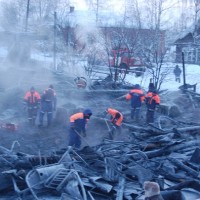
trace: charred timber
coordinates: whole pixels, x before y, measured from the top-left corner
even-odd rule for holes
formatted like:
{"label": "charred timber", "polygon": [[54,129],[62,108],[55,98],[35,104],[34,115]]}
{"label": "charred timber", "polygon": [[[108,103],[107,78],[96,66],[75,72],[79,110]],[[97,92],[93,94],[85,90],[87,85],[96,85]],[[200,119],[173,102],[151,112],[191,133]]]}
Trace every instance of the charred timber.
{"label": "charred timber", "polygon": [[[172,152],[177,151],[181,149],[183,149],[190,146],[193,147],[195,146],[198,147],[200,146],[200,141],[192,141],[188,142],[179,144],[175,143],[173,145],[165,146],[164,148],[156,150],[148,151],[149,152],[144,152],[145,154],[148,158],[149,159],[156,157],[165,156],[163,155],[168,155]],[[134,159],[139,159],[141,158],[139,154],[137,153],[133,153],[132,155]]]}
{"label": "charred timber", "polygon": [[172,130],[176,130],[180,133],[184,133],[186,132],[190,133],[196,131],[200,132],[198,131],[200,131],[200,126],[191,126],[191,127],[177,128]]}
{"label": "charred timber", "polygon": [[178,161],[178,160],[174,158],[168,157],[168,161],[169,160],[175,165],[182,169],[182,170],[186,172],[194,178],[199,178],[198,175],[199,177],[199,173],[191,168],[185,165],[180,161]]}
{"label": "charred timber", "polygon": [[180,190],[184,188],[191,188],[196,190],[200,192],[200,181],[194,180],[188,180],[190,181],[185,181],[181,183],[175,185],[171,187],[167,188],[167,190]]}

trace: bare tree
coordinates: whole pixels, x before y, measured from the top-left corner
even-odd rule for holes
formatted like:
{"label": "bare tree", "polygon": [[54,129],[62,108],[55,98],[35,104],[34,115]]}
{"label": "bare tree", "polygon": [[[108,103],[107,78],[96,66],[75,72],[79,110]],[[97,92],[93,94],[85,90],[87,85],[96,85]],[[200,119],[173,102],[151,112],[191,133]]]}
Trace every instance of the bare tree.
{"label": "bare tree", "polygon": [[25,27],[25,31],[27,31],[28,25],[29,12],[30,8],[30,0],[27,0],[27,5],[26,14]]}
{"label": "bare tree", "polygon": [[22,0],[18,0],[13,2],[7,1],[5,1],[5,0],[1,2],[2,10],[1,23],[5,30],[20,31],[24,30],[24,25],[26,13],[26,2]]}
{"label": "bare tree", "polygon": [[[10,1],[2,0],[1,4],[2,6],[2,25],[3,23],[6,28],[6,24],[11,26],[10,28],[13,27],[13,30],[24,31],[24,26],[26,30],[27,28],[28,22],[29,20],[29,29],[32,31],[38,29],[39,26],[40,28],[41,23],[44,24],[44,23],[48,24],[50,22],[49,21],[53,22],[53,14],[56,9],[59,5],[61,1],[62,0],[25,0],[27,1],[22,0]],[[15,25],[14,27],[12,26]]]}
{"label": "bare tree", "polygon": [[195,19],[194,17],[195,30],[196,32],[198,20],[199,16],[198,16],[200,9],[200,0],[194,0],[195,10]]}
{"label": "bare tree", "polygon": [[54,0],[30,0],[31,12],[32,16],[36,22],[37,21],[39,20],[39,22],[44,21],[50,18],[52,19],[53,18],[53,14],[55,10],[56,11],[57,4],[59,3],[58,0],[52,1]]}
{"label": "bare tree", "polygon": [[144,62],[145,62],[152,77],[153,82],[157,90],[158,89],[159,90],[162,84],[169,72],[169,69],[165,68],[166,69],[163,68],[164,60],[167,50],[165,47],[165,31],[162,31],[161,26],[163,13],[173,7],[176,4],[169,4],[167,0],[152,0],[148,1],[148,7],[150,23],[150,31],[151,31],[147,39],[146,45],[145,43],[141,43],[143,51],[142,51]]}
{"label": "bare tree", "polygon": [[110,7],[111,9],[111,2],[103,0],[86,0],[86,2],[89,8],[89,10],[94,12],[95,14],[95,20],[97,25],[99,23],[100,15],[101,11],[106,10],[108,11]]}
{"label": "bare tree", "polygon": [[124,15],[123,19],[125,25],[126,24],[128,23],[140,29],[142,28],[142,24],[141,13],[142,11],[139,3],[138,0],[126,0],[124,3],[124,7],[125,7],[124,11]]}

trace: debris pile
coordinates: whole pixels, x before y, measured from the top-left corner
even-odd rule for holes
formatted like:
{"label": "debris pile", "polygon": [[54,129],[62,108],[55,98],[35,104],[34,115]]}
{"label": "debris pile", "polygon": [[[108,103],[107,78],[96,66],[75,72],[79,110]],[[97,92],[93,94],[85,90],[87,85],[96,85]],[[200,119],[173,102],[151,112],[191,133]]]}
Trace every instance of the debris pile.
{"label": "debris pile", "polygon": [[116,141],[105,139],[102,144],[93,147],[86,146],[80,150],[70,147],[51,152],[51,155],[28,155],[21,152],[13,152],[14,146],[17,142],[13,143],[11,150],[0,146],[1,170],[1,178],[0,195],[6,197],[13,195],[19,199],[57,199],[62,200],[66,199],[101,200],[115,199],[117,200],[130,199],[144,200],[144,194],[143,185],[145,181],[152,181],[156,182],[160,185],[162,197],[166,200],[182,200],[186,199],[195,200],[200,197],[200,177],[199,173],[200,165],[200,140],[193,138],[198,138],[199,126],[191,126],[187,125],[187,127],[174,129],[170,130],[153,127],[146,129],[139,128],[135,126],[130,127],[133,136],[129,142]]}

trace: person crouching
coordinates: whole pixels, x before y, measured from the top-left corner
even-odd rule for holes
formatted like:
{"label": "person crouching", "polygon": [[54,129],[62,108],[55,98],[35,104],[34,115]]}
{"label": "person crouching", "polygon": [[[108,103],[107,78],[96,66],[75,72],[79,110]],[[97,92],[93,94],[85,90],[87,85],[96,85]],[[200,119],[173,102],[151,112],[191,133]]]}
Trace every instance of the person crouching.
{"label": "person crouching", "polygon": [[120,135],[121,131],[121,125],[123,120],[123,116],[122,113],[121,113],[117,110],[111,108],[107,108],[106,110],[106,114],[112,115],[111,116],[111,122],[112,124],[111,129],[109,133],[109,138],[112,139],[113,139],[115,132],[118,131]]}

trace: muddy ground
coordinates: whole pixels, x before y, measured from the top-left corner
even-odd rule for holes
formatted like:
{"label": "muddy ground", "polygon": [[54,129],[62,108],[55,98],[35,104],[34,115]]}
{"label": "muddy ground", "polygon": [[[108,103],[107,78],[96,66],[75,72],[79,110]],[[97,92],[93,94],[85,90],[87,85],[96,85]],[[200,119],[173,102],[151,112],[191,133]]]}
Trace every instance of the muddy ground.
{"label": "muddy ground", "polygon": [[[106,108],[111,106],[120,110],[125,109],[124,107],[130,108],[126,101],[123,102],[113,101],[113,99],[124,93],[118,93],[114,95],[106,94],[103,92],[92,92],[88,89],[84,90],[80,90],[76,88],[73,81],[73,77],[69,77],[69,75],[63,74],[56,74],[39,66],[38,63],[32,64],[29,66],[19,66],[15,67],[11,64],[8,68],[1,71],[0,84],[0,91],[1,95],[0,104],[0,121],[1,125],[7,123],[15,123],[18,127],[17,131],[9,131],[3,128],[0,129],[0,136],[1,138],[0,145],[10,149],[14,141],[18,141],[20,145],[15,145],[15,150],[30,154],[38,154],[39,152],[43,154],[48,154],[55,150],[66,147],[68,143],[69,118],[71,114],[81,111],[86,108],[90,108],[93,112],[93,116],[96,116],[102,113]],[[53,84],[56,90],[58,103],[56,112],[54,114],[53,124],[51,128],[38,128],[37,125],[33,127],[28,124],[27,117],[27,113],[23,108],[23,98],[26,92],[33,85],[39,93],[42,94],[43,90],[47,88],[49,84]],[[104,121],[98,120],[94,117],[92,117],[87,128],[87,136],[83,142],[82,146],[89,145],[93,146],[99,144],[106,135],[107,137],[107,127]],[[119,137],[126,139],[129,138],[124,134]],[[128,130],[124,130],[125,133]]]}
{"label": "muddy ground", "polygon": [[[10,122],[18,125],[18,131],[8,131],[3,128],[0,129],[0,145],[10,149],[14,141],[18,141],[20,145],[15,145],[15,150],[30,154],[49,154],[58,149],[65,148],[68,143],[68,139],[69,119],[70,115],[82,110],[85,108],[90,108],[93,112],[93,116],[90,121],[87,128],[87,136],[83,142],[82,147],[86,145],[94,146],[101,143],[103,139],[108,135],[108,130],[104,121],[94,117],[99,115],[108,107],[112,107],[119,110],[124,113],[126,122],[130,122],[129,116],[130,108],[130,103],[125,101],[125,99],[119,100],[121,101],[115,99],[127,93],[125,91],[112,93],[113,92],[93,91],[88,89],[84,90],[77,89],[73,84],[73,77],[71,77],[67,74],[56,74],[49,70],[43,67],[40,67],[40,63],[34,62],[29,65],[23,66],[15,66],[13,64],[1,71],[0,84],[0,123],[2,124]],[[23,98],[27,90],[32,86],[34,86],[38,92],[42,93],[44,89],[48,87],[49,84],[53,84],[57,93],[58,104],[56,112],[54,114],[53,126],[50,128],[39,128],[30,126],[27,121],[27,113],[23,109]],[[165,91],[161,96],[161,102],[170,105],[176,105],[179,107],[181,114],[178,118],[180,120],[198,122],[200,116],[199,108],[192,107],[190,100],[183,95],[180,91],[174,92]],[[132,137],[131,133],[128,129],[124,127],[121,135],[116,135],[115,140],[126,141],[126,140],[130,141]],[[145,125],[145,105],[143,105],[140,125]],[[135,122],[130,123],[135,124]]]}

